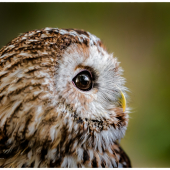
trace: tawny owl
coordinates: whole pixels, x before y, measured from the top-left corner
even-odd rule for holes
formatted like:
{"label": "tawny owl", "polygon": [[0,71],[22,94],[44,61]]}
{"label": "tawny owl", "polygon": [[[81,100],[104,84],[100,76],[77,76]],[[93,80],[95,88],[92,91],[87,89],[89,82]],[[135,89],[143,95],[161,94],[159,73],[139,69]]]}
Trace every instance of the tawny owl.
{"label": "tawny owl", "polygon": [[99,38],[83,30],[69,29],[46,28],[44,29],[31,31],[21,35],[13,40],[0,50],[0,166],[3,167],[130,167],[131,165],[128,157],[119,145],[119,140],[124,136],[128,122],[128,110],[126,106],[127,89],[124,85],[126,80],[122,77],[122,70],[117,60],[113,55],[108,53]]}

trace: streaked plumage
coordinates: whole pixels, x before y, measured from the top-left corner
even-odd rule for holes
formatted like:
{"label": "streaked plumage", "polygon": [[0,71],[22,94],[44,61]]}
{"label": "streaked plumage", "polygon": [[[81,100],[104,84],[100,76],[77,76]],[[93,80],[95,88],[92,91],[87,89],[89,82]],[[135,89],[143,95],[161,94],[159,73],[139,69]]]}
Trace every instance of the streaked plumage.
{"label": "streaked plumage", "polygon": [[[46,28],[41,30],[36,30],[28,32],[16,38],[0,50],[0,159],[0,166],[3,167],[130,167],[130,161],[128,157],[119,145],[118,141],[124,136],[128,122],[128,107],[125,111],[125,100],[127,88],[124,86],[125,80],[121,75],[123,70],[119,67],[119,63],[113,55],[108,53],[99,38],[85,31],[73,29],[66,29]],[[86,77],[91,79],[89,86],[81,90],[77,87],[82,87],[82,83],[78,86],[79,81],[82,77],[82,73],[85,74],[84,81]],[[81,75],[77,80],[73,79]]]}

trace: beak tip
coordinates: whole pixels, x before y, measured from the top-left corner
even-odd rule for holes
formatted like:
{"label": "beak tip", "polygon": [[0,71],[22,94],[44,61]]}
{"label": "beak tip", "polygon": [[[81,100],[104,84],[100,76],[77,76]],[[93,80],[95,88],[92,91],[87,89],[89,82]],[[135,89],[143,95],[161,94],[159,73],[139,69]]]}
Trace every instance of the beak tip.
{"label": "beak tip", "polygon": [[121,92],[121,97],[120,102],[123,109],[123,112],[125,112],[126,108],[126,99],[122,91]]}

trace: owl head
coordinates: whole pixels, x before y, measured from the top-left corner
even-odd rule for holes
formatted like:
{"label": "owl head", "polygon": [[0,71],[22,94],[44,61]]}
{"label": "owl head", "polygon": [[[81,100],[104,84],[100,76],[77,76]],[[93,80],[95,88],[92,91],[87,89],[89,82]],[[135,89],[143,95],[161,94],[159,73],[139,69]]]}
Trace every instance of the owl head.
{"label": "owl head", "polygon": [[46,28],[41,30],[36,30],[25,33],[11,41],[9,44],[0,50],[0,122],[1,142],[6,152],[1,154],[9,155],[13,153],[23,152],[32,156],[40,154],[46,156],[46,160],[53,160],[53,162],[63,155],[76,152],[81,158],[81,148],[89,148],[102,152],[102,150],[111,149],[112,144],[123,137],[128,123],[128,110],[126,106],[127,89],[124,85],[126,80],[121,76],[123,71],[119,64],[118,60],[111,54],[109,54],[99,38],[83,30],[69,29]]}

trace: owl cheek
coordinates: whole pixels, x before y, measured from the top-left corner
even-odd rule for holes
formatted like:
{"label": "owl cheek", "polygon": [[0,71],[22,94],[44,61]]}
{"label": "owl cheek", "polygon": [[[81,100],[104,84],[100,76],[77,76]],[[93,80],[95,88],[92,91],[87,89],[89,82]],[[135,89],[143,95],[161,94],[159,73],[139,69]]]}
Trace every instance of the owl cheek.
{"label": "owl cheek", "polygon": [[66,104],[69,104],[73,111],[74,110],[79,110],[83,109],[84,110],[88,110],[88,107],[89,103],[93,101],[92,96],[88,94],[88,95],[83,92],[79,91],[74,85],[72,82],[69,82],[66,87],[65,89],[67,90],[63,91],[61,95],[64,100],[65,100]]}

